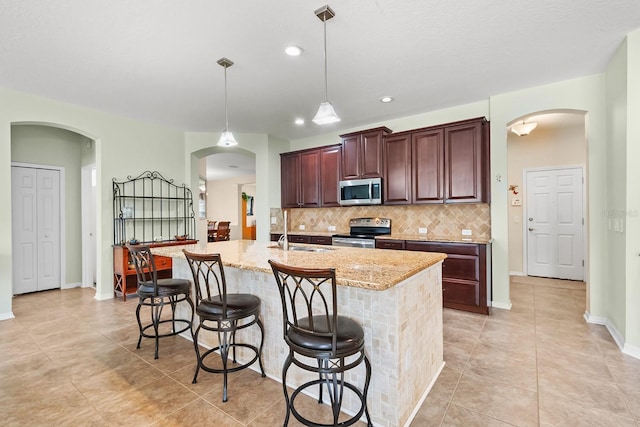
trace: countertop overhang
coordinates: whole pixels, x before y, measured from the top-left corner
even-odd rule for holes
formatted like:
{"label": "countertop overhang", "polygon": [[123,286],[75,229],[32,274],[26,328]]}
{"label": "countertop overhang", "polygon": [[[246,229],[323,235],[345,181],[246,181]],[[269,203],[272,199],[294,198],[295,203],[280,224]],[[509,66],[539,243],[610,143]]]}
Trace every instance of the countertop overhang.
{"label": "countertop overhang", "polygon": [[404,251],[295,244],[294,246],[301,246],[323,248],[324,252],[286,251],[279,248],[272,242],[267,243],[250,240],[234,240],[228,241],[152,248],[152,252],[156,255],[177,258],[185,257],[181,249],[197,253],[219,253],[225,267],[232,267],[249,270],[271,273],[271,266],[267,263],[269,259],[291,266],[309,268],[336,268],[336,282],[341,285],[381,291],[391,288],[406,279],[444,260],[447,255],[439,253]]}

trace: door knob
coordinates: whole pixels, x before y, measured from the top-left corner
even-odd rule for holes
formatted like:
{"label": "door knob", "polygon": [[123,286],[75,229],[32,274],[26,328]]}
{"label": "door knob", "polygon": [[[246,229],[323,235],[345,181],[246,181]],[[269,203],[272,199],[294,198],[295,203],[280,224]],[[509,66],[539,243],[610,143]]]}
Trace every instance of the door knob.
{"label": "door knob", "polygon": [[529,221],[533,221],[533,217],[529,217],[528,219]]}
{"label": "door knob", "polygon": [[534,228],[531,227],[527,229],[530,231],[534,231]]}

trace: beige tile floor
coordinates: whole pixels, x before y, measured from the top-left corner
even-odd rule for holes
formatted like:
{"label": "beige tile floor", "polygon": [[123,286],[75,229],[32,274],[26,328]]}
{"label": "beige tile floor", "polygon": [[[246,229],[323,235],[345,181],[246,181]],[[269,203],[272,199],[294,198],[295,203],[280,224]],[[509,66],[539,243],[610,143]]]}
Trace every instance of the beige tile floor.
{"label": "beige tile floor", "polygon": [[[219,426],[281,426],[284,412],[281,384],[248,370],[233,374],[230,380],[229,402],[221,403],[221,376],[202,372],[196,385],[191,384],[194,367],[194,354],[191,342],[178,337],[162,339],[160,346],[160,359],[154,361],[152,340],[144,340],[141,350],[136,350],[137,332],[134,314],[136,299],[96,301],[90,288],[51,291],[15,297],[13,301],[15,319],[0,321],[0,426],[145,426],[176,426],[214,423]],[[490,317],[449,310],[444,311],[445,360],[447,365],[411,426],[536,426],[640,426],[640,360],[622,355],[603,326],[587,325],[582,318],[585,302],[584,283],[526,278],[513,278],[511,288],[513,307],[512,311],[494,310]],[[320,406],[309,400],[301,403],[313,410]]]}

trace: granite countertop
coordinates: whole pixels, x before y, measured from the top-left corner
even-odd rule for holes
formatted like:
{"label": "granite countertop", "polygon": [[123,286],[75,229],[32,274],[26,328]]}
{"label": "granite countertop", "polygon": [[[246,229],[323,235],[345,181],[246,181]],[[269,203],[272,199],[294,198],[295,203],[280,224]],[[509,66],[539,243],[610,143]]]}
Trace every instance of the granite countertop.
{"label": "granite countertop", "polygon": [[182,249],[198,253],[220,253],[225,266],[273,274],[268,259],[295,267],[316,268],[332,267],[336,269],[336,280],[339,285],[349,286],[381,291],[391,288],[406,279],[446,258],[446,254],[426,252],[410,252],[400,251],[296,244],[291,246],[315,247],[325,249],[325,252],[284,251],[272,242],[260,242],[249,240],[234,240],[220,242],[202,243],[190,245],[152,248],[152,252],[157,255],[175,258],[185,258]]}
{"label": "granite countertop", "polygon": [[[316,236],[320,236],[331,237],[336,234],[349,234],[349,231],[316,231],[298,230],[292,231],[288,231],[288,235],[293,235]],[[283,234],[283,231],[275,231],[271,230],[269,234]]]}

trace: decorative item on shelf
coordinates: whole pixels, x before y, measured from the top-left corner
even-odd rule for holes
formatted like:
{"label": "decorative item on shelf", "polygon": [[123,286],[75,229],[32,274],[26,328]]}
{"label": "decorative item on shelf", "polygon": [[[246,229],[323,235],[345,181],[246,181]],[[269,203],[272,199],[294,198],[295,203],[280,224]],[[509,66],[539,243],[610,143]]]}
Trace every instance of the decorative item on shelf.
{"label": "decorative item on shelf", "polygon": [[228,119],[227,96],[227,68],[232,66],[234,63],[230,60],[224,57],[216,62],[224,68],[225,84],[225,128],[221,135],[217,145],[223,147],[229,147],[238,145],[238,143],[235,139],[233,135],[228,129]]}
{"label": "decorative item on shelf", "polygon": [[139,243],[137,239],[135,238],[131,238],[128,243],[132,245],[137,245]]}
{"label": "decorative item on shelf", "polygon": [[324,22],[324,61],[325,93],[325,99],[321,104],[315,116],[312,120],[317,124],[321,125],[339,122],[340,120],[328,98],[328,88],[327,65],[327,49],[326,26],[326,21],[334,17],[335,15],[334,11],[327,5],[326,5],[314,11],[315,15]]}
{"label": "decorative item on shelf", "polygon": [[525,123],[524,119],[521,124],[515,124],[511,126],[511,131],[517,135],[520,136],[526,136],[530,134],[536,127],[537,126],[537,122],[533,122]]}
{"label": "decorative item on shelf", "polygon": [[508,191],[510,191],[515,195],[519,194],[518,193],[517,188],[518,190],[518,185],[509,185]]}
{"label": "decorative item on shelf", "polygon": [[185,235],[175,235],[175,239],[178,241],[183,241],[187,240],[188,236],[188,234],[183,234]]}
{"label": "decorative item on shelf", "polygon": [[123,207],[122,208],[122,218],[127,219],[133,218],[133,207],[129,206],[125,206]]}

